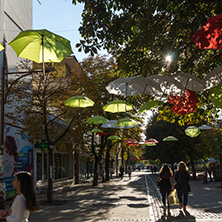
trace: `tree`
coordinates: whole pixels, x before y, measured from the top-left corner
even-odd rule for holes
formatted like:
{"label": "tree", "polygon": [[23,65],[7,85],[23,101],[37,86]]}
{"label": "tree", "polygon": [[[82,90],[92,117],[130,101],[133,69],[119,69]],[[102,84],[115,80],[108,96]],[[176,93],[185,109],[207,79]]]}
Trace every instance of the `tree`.
{"label": "tree", "polygon": [[[40,140],[46,140],[48,145],[48,183],[47,202],[52,204],[52,172],[53,160],[52,155],[53,147],[57,145],[63,138],[63,142],[73,140],[73,136],[67,134],[69,131],[76,132],[76,139],[81,135],[80,131],[84,130],[84,128],[80,123],[84,116],[88,116],[87,111],[83,111],[80,113],[79,110],[70,109],[64,105],[65,100],[74,94],[83,91],[83,87],[77,88],[75,82],[77,76],[81,75],[88,79],[79,68],[73,73],[69,73],[66,75],[59,71],[50,72],[46,72],[45,75],[40,71],[32,75],[32,81],[29,82],[25,81],[21,81],[14,85],[14,89],[17,93],[12,97],[19,100],[21,97],[26,98],[30,98],[30,94],[32,99],[27,99],[19,106],[17,108],[17,118],[25,114],[22,119],[23,119],[24,131],[30,135],[32,135],[31,139],[33,143]],[[27,63],[21,63],[20,66],[24,69],[30,69],[27,65]],[[74,146],[70,142],[69,146]],[[79,118],[80,114],[81,118]]]}
{"label": "tree", "polygon": [[[195,1],[185,0],[174,1],[154,0],[150,1],[144,0],[135,1],[131,0],[114,0],[110,1],[102,0],[73,0],[73,4],[83,3],[85,7],[82,16],[83,21],[79,29],[82,38],[77,45],[79,50],[83,50],[87,53],[96,54],[98,49],[104,48],[116,58],[118,71],[125,76],[135,76],[139,75],[146,76],[156,74],[172,75],[178,72],[188,72],[202,79],[207,73],[222,64],[221,60],[222,50],[198,50],[190,40],[194,33],[211,17],[221,13],[222,8],[219,0],[206,1],[202,0]],[[200,102],[194,114],[192,115],[180,116],[176,114],[172,115],[169,105],[162,108],[159,116],[173,122],[175,118],[179,118],[178,123],[181,125],[187,125],[190,121],[198,123],[204,118],[212,121],[213,117],[212,113],[215,113],[215,109],[209,102],[207,92],[198,94]],[[172,63],[166,63],[165,59],[166,55],[172,55]]]}

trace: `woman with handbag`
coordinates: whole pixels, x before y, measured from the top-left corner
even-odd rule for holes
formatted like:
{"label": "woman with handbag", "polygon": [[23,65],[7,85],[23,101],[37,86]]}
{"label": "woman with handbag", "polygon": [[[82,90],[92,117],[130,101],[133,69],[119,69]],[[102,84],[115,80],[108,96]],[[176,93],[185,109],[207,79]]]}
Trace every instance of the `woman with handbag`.
{"label": "woman with handbag", "polygon": [[186,165],[183,161],[181,161],[178,166],[178,170],[177,171],[174,178],[177,183],[176,182],[175,188],[176,188],[179,201],[179,209],[182,209],[182,207],[185,212],[188,200],[188,192],[190,192],[191,191],[189,183],[190,176],[188,172],[188,169]]}
{"label": "woman with handbag", "polygon": [[[163,204],[164,214],[166,214],[166,199],[171,192],[174,188],[173,179],[172,181],[173,175],[173,173],[168,164],[165,163],[160,170],[158,177],[157,182],[159,186]],[[170,208],[169,203],[168,201],[168,212],[170,212]]]}

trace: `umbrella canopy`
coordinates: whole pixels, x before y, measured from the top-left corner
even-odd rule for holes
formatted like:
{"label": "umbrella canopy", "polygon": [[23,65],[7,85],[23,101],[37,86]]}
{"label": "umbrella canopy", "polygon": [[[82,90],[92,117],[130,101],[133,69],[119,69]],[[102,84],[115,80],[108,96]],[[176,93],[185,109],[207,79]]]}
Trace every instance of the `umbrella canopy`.
{"label": "umbrella canopy", "polygon": [[185,96],[181,97],[182,96],[169,96],[168,101],[169,103],[173,104],[173,107],[171,109],[172,111],[181,115],[186,115],[186,114],[194,112],[196,108],[199,101],[194,91],[186,90]]}
{"label": "umbrella canopy", "polygon": [[132,105],[125,101],[121,100],[115,100],[117,101],[113,101],[105,105],[103,108],[104,111],[113,113],[124,112],[128,111],[133,109]]}
{"label": "umbrella canopy", "polygon": [[107,140],[121,140],[121,138],[120,137],[115,135],[112,135],[108,137]]}
{"label": "umbrella canopy", "polygon": [[110,121],[104,117],[100,116],[92,116],[94,117],[90,117],[86,122],[86,123],[91,124],[96,124],[94,125],[106,123]]}
{"label": "umbrella canopy", "polygon": [[97,128],[92,129],[90,132],[93,133],[104,133],[104,131]]}
{"label": "umbrella canopy", "polygon": [[146,140],[144,144],[155,143],[155,144],[158,143],[160,143],[155,139],[151,138],[147,140]]}
{"label": "umbrella canopy", "polygon": [[222,66],[220,66],[211,71],[206,75],[204,79],[205,83],[205,90],[209,89],[216,86],[222,82]]}
{"label": "umbrella canopy", "polygon": [[143,112],[149,110],[153,108],[155,108],[162,104],[165,104],[163,102],[159,101],[148,101],[150,102],[146,102],[144,105],[143,104],[139,110],[139,112]]}
{"label": "umbrella canopy", "polygon": [[27,30],[20,33],[8,44],[14,49],[15,53],[16,51],[17,56],[28,59],[34,61],[38,63],[51,62],[60,62],[66,57],[73,53],[71,48],[70,41],[45,29],[41,29],[43,30]]}
{"label": "umbrella canopy", "polygon": [[202,130],[209,130],[213,128],[207,125],[204,124],[200,126],[199,129]]}
{"label": "umbrella canopy", "polygon": [[192,137],[196,137],[201,133],[199,127],[194,126],[190,126],[185,129],[185,134],[188,136]]}
{"label": "umbrella canopy", "polygon": [[179,140],[175,137],[171,136],[167,136],[167,137],[162,140],[165,141],[177,141]]}
{"label": "umbrella canopy", "polygon": [[210,89],[209,92],[209,98],[212,103],[214,103],[215,107],[218,108],[222,108],[222,83],[220,84],[215,87]]}
{"label": "umbrella canopy", "polygon": [[86,97],[82,96],[75,96],[71,97],[65,101],[65,105],[67,106],[74,107],[79,107],[83,108],[93,106],[94,104],[94,102],[90,99]]}
{"label": "umbrella canopy", "polygon": [[154,80],[154,81],[158,83],[163,93],[167,95],[178,95],[183,96],[185,92],[185,89],[183,85],[172,77],[173,76],[157,75],[152,75],[148,77]]}
{"label": "umbrella canopy", "polygon": [[127,143],[138,143],[138,141],[134,139],[128,139],[123,142]]}
{"label": "umbrella canopy", "polygon": [[132,78],[136,78],[134,77],[129,77],[127,78],[119,78],[113,81],[106,86],[106,90],[111,94],[126,96],[130,96],[134,95],[134,96],[142,94],[143,90],[139,84],[134,83],[134,84],[131,82]]}
{"label": "umbrella canopy", "polygon": [[205,24],[202,28],[201,28],[191,37],[191,41],[195,44],[196,48],[201,49],[218,49],[222,48],[222,14],[215,16],[210,18]]}
{"label": "umbrella canopy", "polygon": [[1,52],[4,48],[4,47],[0,42],[0,50]]}
{"label": "umbrella canopy", "polygon": [[120,127],[127,128],[131,126],[132,127],[134,127],[138,125],[137,122],[134,121],[128,118],[123,118],[121,119],[120,119],[114,124],[115,126]]}
{"label": "umbrella canopy", "polygon": [[199,92],[205,89],[205,81],[204,81],[201,79],[195,76],[190,74],[191,73],[178,73],[173,76],[173,77],[182,84],[185,89],[187,89],[197,92]]}
{"label": "umbrella canopy", "polygon": [[115,123],[119,122],[116,120],[109,120],[109,122],[105,123],[104,123],[100,126],[103,128],[110,128],[121,129],[132,128],[136,126],[138,125],[136,124],[137,125],[133,125],[129,126],[131,125],[127,126],[116,126]]}

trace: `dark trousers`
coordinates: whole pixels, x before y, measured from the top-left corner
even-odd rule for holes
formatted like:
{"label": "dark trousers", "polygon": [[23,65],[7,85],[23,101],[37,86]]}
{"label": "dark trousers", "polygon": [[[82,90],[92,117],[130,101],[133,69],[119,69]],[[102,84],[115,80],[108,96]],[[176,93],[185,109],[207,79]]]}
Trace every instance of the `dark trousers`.
{"label": "dark trousers", "polygon": [[[161,193],[163,205],[166,206],[166,199],[171,192],[170,190],[168,191],[162,191]],[[167,202],[168,204],[168,199],[167,198]],[[168,206],[169,206],[170,205],[168,205]]]}
{"label": "dark trousers", "polygon": [[183,193],[179,191],[177,191],[178,198],[180,203],[183,203],[183,206],[186,206],[188,201],[188,193]]}

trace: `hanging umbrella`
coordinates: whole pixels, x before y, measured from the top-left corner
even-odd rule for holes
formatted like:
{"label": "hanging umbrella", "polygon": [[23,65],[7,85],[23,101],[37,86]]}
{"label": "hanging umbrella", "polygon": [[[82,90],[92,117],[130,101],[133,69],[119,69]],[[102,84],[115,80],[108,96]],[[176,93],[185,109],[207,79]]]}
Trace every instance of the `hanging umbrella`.
{"label": "hanging umbrella", "polygon": [[200,92],[200,91],[204,90],[205,86],[205,82],[201,79],[195,76],[190,74],[191,73],[178,73],[172,76],[174,77],[174,78],[182,84],[185,89],[188,89],[196,92]]}
{"label": "hanging umbrella", "polygon": [[218,108],[222,108],[222,83],[221,83],[215,87],[210,89],[209,92],[209,98],[212,103],[214,103],[215,107]]}
{"label": "hanging umbrella", "polygon": [[156,146],[156,143],[144,143],[144,145],[149,146]]}
{"label": "hanging umbrella", "polygon": [[144,105],[143,104],[139,110],[139,113],[142,112],[155,108],[159,106],[160,105],[165,104],[163,102],[159,101],[148,101],[150,102],[146,102]]}
{"label": "hanging umbrella", "polygon": [[178,141],[178,139],[176,137],[172,136],[167,136],[167,137],[162,140],[165,141]]}
{"label": "hanging umbrella", "polygon": [[67,106],[74,107],[79,107],[83,108],[93,106],[94,104],[94,102],[90,99],[86,97],[82,96],[74,96],[69,98],[65,101],[65,105]]}
{"label": "hanging umbrella", "polygon": [[1,52],[4,48],[4,47],[0,42],[0,50]]}
{"label": "hanging umbrella", "polygon": [[215,16],[210,18],[205,24],[202,28],[201,28],[191,37],[191,41],[195,44],[196,48],[201,49],[221,49],[222,47],[222,14]]}
{"label": "hanging umbrella", "polygon": [[143,90],[141,86],[140,85],[135,83],[133,85],[131,81],[132,79],[136,77],[129,77],[127,78],[119,78],[113,81],[106,86],[106,90],[111,94],[126,96],[134,96],[142,94]]}
{"label": "hanging umbrella", "polygon": [[90,117],[86,122],[86,123],[91,124],[95,124],[95,125],[99,124],[103,124],[104,123],[109,122],[109,120],[101,116],[92,116],[94,117]]}
{"label": "hanging umbrella", "polygon": [[222,66],[220,66],[211,71],[206,75],[204,79],[205,83],[205,90],[209,89],[216,86],[222,82]]}
{"label": "hanging umbrella", "polygon": [[134,144],[132,143],[138,143],[138,141],[134,139],[128,139],[123,142],[128,143]]}
{"label": "hanging umbrella", "polygon": [[115,126],[120,127],[127,128],[131,126],[132,127],[134,127],[138,125],[137,122],[134,121],[128,118],[123,118],[121,119],[120,119],[114,124]]}
{"label": "hanging umbrella", "polygon": [[14,50],[16,52],[17,56],[31,60],[36,62],[37,63],[42,63],[43,67],[43,75],[45,80],[45,67],[44,63],[49,62],[60,62],[66,57],[73,53],[71,48],[70,41],[45,29],[41,29],[43,30],[27,30],[19,33],[9,44]]}
{"label": "hanging umbrella", "polygon": [[158,143],[160,143],[155,139],[151,138],[147,140],[146,140],[144,144],[155,143],[155,144]]}
{"label": "hanging umbrella", "polygon": [[121,138],[120,137],[115,135],[112,135],[108,137],[107,140],[121,140]]}
{"label": "hanging umbrella", "polygon": [[104,131],[97,128],[92,129],[90,132],[93,133],[104,133]]}
{"label": "hanging umbrella", "polygon": [[104,123],[100,126],[103,128],[110,128],[121,129],[125,129],[132,128],[138,125],[138,124],[129,126],[123,125],[125,126],[117,126],[114,124],[118,122],[118,120],[109,120],[109,122],[105,123]]}
{"label": "hanging umbrella", "polygon": [[159,84],[161,89],[164,94],[169,95],[178,95],[183,96],[185,92],[185,89],[183,85],[172,77],[173,76],[157,75],[152,75],[148,77],[152,79]]}
{"label": "hanging umbrella", "polygon": [[209,130],[213,128],[207,125],[204,124],[200,126],[199,129],[202,130]]}
{"label": "hanging umbrella", "polygon": [[194,126],[190,126],[185,129],[185,134],[188,136],[192,137],[196,137],[201,133],[199,127]]}
{"label": "hanging umbrella", "polygon": [[196,108],[199,101],[195,93],[196,92],[194,92],[190,90],[186,90],[185,96],[181,97],[182,96],[174,96],[170,95],[168,99],[168,102],[171,104],[173,104],[173,107],[171,109],[172,111],[181,115],[186,115],[186,114],[194,112]]}
{"label": "hanging umbrella", "polygon": [[113,113],[124,112],[128,111],[133,109],[132,105],[125,101],[121,100],[115,100],[117,101],[113,101],[105,105],[103,108],[104,111]]}

